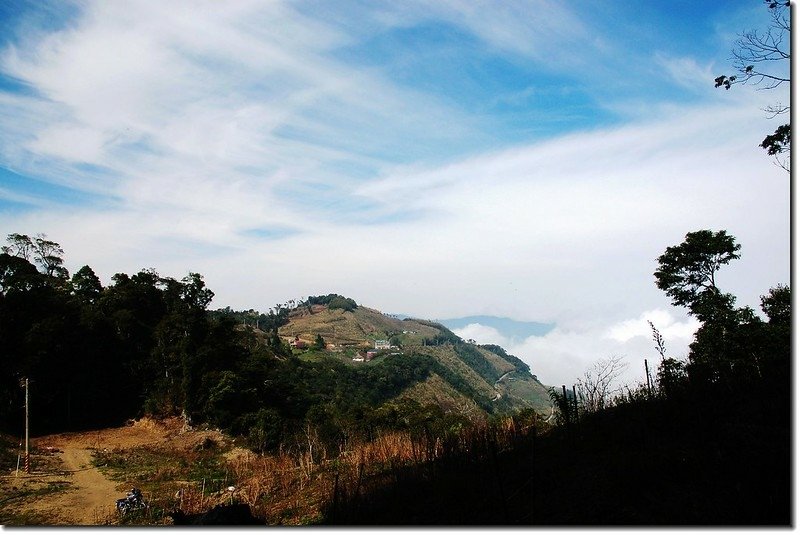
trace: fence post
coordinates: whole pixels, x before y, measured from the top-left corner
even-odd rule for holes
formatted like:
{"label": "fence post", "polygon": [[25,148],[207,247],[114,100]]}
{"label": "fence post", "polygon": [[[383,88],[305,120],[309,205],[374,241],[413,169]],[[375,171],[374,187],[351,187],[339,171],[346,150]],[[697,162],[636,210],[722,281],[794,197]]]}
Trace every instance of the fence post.
{"label": "fence post", "polygon": [[335,524],[337,520],[338,499],[339,495],[339,472],[337,471],[335,475],[334,487],[333,492],[333,512],[331,516],[331,523]]}
{"label": "fence post", "polygon": [[573,402],[575,418],[575,422],[577,423],[579,419],[578,406],[578,401],[575,384],[574,386],[574,383],[572,387],[573,395]]}

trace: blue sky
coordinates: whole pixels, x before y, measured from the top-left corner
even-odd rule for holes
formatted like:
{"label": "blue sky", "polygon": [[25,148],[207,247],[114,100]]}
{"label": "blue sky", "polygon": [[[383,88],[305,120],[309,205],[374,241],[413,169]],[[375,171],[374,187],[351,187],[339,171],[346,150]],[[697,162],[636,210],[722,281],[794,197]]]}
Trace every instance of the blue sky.
{"label": "blue sky", "polygon": [[544,382],[570,382],[595,360],[620,353],[631,358],[631,381],[636,380],[642,354],[650,349],[646,320],[655,318],[680,357],[697,326],[653,287],[654,258],[693,229],[726,228],[740,240],[744,257],[726,276],[742,304],[758,305],[758,296],[789,277],[789,180],[756,145],[775,126],[761,109],[788,98],[788,91],[714,90],[713,77],[729,71],[731,45],[742,30],[766,27],[769,15],[760,1],[584,2],[489,0],[149,2],[0,2],[0,233],[45,233],[64,247],[71,271],[89,263],[107,284],[113,274],[149,267],[178,278],[190,270],[201,272],[217,296],[212,306],[262,309],[308,294],[338,292],[385,311],[434,318],[492,315],[556,325],[546,335],[511,341],[490,326],[477,323],[458,330],[466,337],[503,345],[528,362]]}

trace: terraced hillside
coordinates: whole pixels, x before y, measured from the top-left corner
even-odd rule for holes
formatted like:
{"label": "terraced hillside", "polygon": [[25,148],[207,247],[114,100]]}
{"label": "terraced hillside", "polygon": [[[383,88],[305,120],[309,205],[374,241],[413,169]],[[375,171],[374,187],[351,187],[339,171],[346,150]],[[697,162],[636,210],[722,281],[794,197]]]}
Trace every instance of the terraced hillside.
{"label": "terraced hillside", "polygon": [[438,329],[414,320],[402,320],[383,314],[376,310],[361,306],[352,312],[339,309],[330,309],[323,305],[315,305],[309,308],[298,308],[290,313],[290,323],[279,329],[279,335],[291,340],[296,336],[311,345],[318,333],[329,343],[345,347],[374,347],[375,340],[388,340],[393,337],[399,343],[414,345],[422,345],[424,340],[435,337],[440,331]]}
{"label": "terraced hillside", "polygon": [[[327,345],[326,353],[336,356],[354,366],[373,366],[385,355],[429,355],[442,367],[426,379],[409,387],[399,397],[411,398],[424,403],[435,403],[446,409],[458,408],[460,412],[484,411],[488,413],[503,413],[524,408],[532,408],[543,414],[550,414],[551,406],[548,388],[531,375],[527,365],[497,346],[482,346],[466,343],[442,325],[419,319],[400,319],[363,306],[350,311],[329,308],[323,304],[294,309],[289,316],[289,323],[279,328],[279,334],[285,341],[302,340],[309,348],[320,335]],[[376,341],[389,341],[393,348],[380,351],[374,361],[352,361],[358,354],[375,347]],[[305,358],[315,358],[318,354],[312,352]]]}

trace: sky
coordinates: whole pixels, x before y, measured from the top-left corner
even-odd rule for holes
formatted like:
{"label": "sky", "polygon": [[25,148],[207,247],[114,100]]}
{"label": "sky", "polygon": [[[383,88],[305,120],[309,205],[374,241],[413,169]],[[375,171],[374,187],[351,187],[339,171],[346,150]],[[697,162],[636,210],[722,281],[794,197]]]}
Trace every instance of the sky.
{"label": "sky", "polygon": [[499,344],[525,361],[544,384],[571,384],[598,360],[620,355],[627,366],[620,380],[631,385],[644,379],[644,358],[657,362],[648,319],[662,332],[670,355],[685,359],[697,323],[655,287],[656,258],[692,230],[725,229],[741,243],[741,258],[719,272],[718,285],[754,309],[770,287],[790,281],[789,177],[757,145],[783,118],[770,120],[763,108],[789,98],[788,87],[766,92],[752,86],[714,89],[714,77],[731,72],[731,48],[742,31],[768,26],[768,11],[759,0],[641,2],[612,0],[591,2],[454,0],[358,1],[290,0],[66,2],[2,1],[0,8],[0,233],[45,234],[64,248],[70,273],[88,263],[106,285],[113,274],[149,268],[176,279],[198,271],[216,295],[211,307],[266,310],[291,299],[336,292],[383,312],[435,319],[490,315],[554,325],[546,334],[511,338],[490,325],[474,323],[455,330],[461,337]]}

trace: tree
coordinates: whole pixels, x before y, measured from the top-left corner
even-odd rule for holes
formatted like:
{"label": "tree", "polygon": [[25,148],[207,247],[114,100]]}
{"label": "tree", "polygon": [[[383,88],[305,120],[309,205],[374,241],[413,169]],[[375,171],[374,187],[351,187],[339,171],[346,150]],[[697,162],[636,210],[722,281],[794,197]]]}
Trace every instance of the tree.
{"label": "tree", "polygon": [[30,261],[33,250],[33,243],[30,237],[24,234],[12,233],[7,236],[8,245],[4,246],[0,249],[3,253]]}
{"label": "tree", "polygon": [[687,380],[686,367],[685,363],[670,357],[666,357],[660,362],[657,373],[657,383],[659,392],[664,396],[671,397],[680,391],[684,386]]}
{"label": "tree", "polygon": [[655,273],[658,287],[667,292],[675,304],[689,307],[691,313],[704,322],[695,334],[690,349],[688,364],[684,367],[676,362],[663,362],[658,378],[662,388],[673,388],[683,382],[684,368],[692,385],[717,385],[734,390],[747,382],[767,380],[779,385],[782,376],[788,368],[790,345],[791,291],[788,287],[780,285],[762,297],[762,308],[769,319],[769,323],[763,322],[750,307],[734,307],[735,296],[719,291],[716,285],[715,273],[723,265],[739,257],[740,246],[724,231],[715,232],[703,230],[687,234],[684,243],[667,249],[658,260],[659,268]]}
{"label": "tree", "polygon": [[312,349],[319,350],[324,350],[326,347],[326,343],[323,337],[319,334],[317,334],[315,338],[314,345],[313,343]]}
{"label": "tree", "polygon": [[183,286],[182,291],[182,298],[190,307],[204,311],[213,299],[214,295],[213,291],[206,287],[203,276],[197,273],[190,272],[190,274],[182,279]]}
{"label": "tree", "polygon": [[37,234],[33,241],[34,245],[34,258],[46,275],[60,279],[67,279],[69,276],[68,271],[63,266],[63,259],[64,251],[58,243],[47,239],[46,234]]}
{"label": "tree", "polygon": [[659,269],[654,273],[658,288],[665,291],[676,306],[685,306],[701,320],[710,318],[719,310],[731,308],[735,299],[729,294],[722,294],[717,287],[715,276],[720,267],[741,256],[737,253],[741,247],[726,231],[722,230],[715,233],[710,230],[702,230],[688,233],[683,243],[666,249],[665,253],[658,258]]}
{"label": "tree", "polygon": [[[716,285],[716,273],[720,267],[739,257],[740,245],[723,230],[716,232],[701,230],[688,233],[683,243],[666,249],[665,253],[658,258],[659,268],[655,273],[658,288],[664,290],[676,306],[686,306],[703,324],[695,334],[695,339],[690,348],[689,363],[687,367],[690,376],[705,382],[715,382],[724,375],[729,375],[736,347],[735,334],[741,325],[754,319],[753,311],[748,308],[734,309],[735,296],[721,292]],[[664,369],[666,382],[670,382],[679,369]]]}
{"label": "tree", "polygon": [[38,266],[41,272],[49,277],[60,279],[67,279],[69,275],[67,271],[63,266],[63,259],[64,251],[58,243],[47,239],[47,235],[39,233],[33,238],[23,234],[13,233],[7,236],[8,245],[4,246],[0,249],[4,253],[30,261],[32,256],[34,261]]}
{"label": "tree", "polygon": [[606,359],[602,359],[597,362],[588,370],[584,372],[584,376],[578,380],[577,389],[577,395],[584,411],[590,413],[599,411],[606,407],[615,392],[613,384],[627,366],[620,355]]}
{"label": "tree", "polygon": [[0,296],[13,290],[20,291],[26,291],[44,284],[44,278],[38,271],[35,266],[23,257],[9,254],[5,252],[0,253]]}
{"label": "tree", "polygon": [[791,291],[789,287],[784,285],[780,285],[770,289],[768,295],[761,297],[761,308],[767,316],[771,324],[780,324],[789,326],[791,323]]}
{"label": "tree", "polygon": [[[789,20],[790,0],[765,0],[765,5],[770,11],[771,21],[766,31],[750,30],[742,34],[735,44],[732,54],[733,67],[737,74],[718,76],[715,80],[715,88],[724,87],[727,91],[734,85],[751,83],[762,89],[774,89],[790,81],[790,41],[791,25]],[[788,154],[791,149],[791,131],[790,124],[783,124],[776,129],[774,133],[766,136],[760,145],[770,155],[775,157],[778,164],[786,170],[790,170],[790,161]],[[779,103],[766,109],[770,119],[790,112],[790,106]]]}
{"label": "tree", "polygon": [[73,293],[84,300],[90,303],[94,303],[99,297],[103,289],[101,282],[90,266],[85,265],[74,274],[71,280]]}
{"label": "tree", "polygon": [[792,359],[792,353],[791,342],[792,338],[791,295],[790,287],[783,285],[770,289],[768,294],[761,297],[761,307],[768,318],[768,322],[764,326],[764,351],[766,359],[766,374],[771,374],[777,384],[784,384],[783,381],[791,377],[790,366]]}

